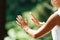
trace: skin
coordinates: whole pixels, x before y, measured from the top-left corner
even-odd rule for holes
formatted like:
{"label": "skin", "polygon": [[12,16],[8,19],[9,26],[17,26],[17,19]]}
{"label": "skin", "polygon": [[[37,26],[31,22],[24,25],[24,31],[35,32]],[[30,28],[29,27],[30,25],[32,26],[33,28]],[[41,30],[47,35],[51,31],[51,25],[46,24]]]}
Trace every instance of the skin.
{"label": "skin", "polygon": [[[16,19],[18,20],[16,21],[19,26],[29,34],[33,37],[36,38],[41,37],[45,35],[49,32],[57,25],[59,25],[60,27],[60,16],[56,13],[55,13],[51,15],[48,19],[45,24],[41,24],[41,22],[40,22],[35,18],[33,14],[31,14],[32,18],[31,18],[34,23],[39,26],[42,26],[37,30],[33,30],[28,27],[28,23],[27,19],[23,19],[19,14],[18,17]],[[51,0],[52,5],[58,9],[60,8],[60,6],[59,3],[60,5],[60,0]],[[54,4],[54,2],[55,2],[55,3]],[[58,2],[58,3],[57,4],[57,2]]]}
{"label": "skin", "polygon": [[60,0],[51,0],[51,3],[54,7],[59,8],[60,8]]}

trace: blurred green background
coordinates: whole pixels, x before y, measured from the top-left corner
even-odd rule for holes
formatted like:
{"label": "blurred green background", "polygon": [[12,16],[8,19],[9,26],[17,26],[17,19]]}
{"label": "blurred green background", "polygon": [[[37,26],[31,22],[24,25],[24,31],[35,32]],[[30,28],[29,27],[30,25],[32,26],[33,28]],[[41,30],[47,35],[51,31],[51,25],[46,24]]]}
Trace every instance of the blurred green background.
{"label": "blurred green background", "polygon": [[3,39],[6,40],[52,40],[52,38],[51,33],[50,33],[43,37],[38,39],[36,39],[32,37],[26,33],[25,32],[24,30],[23,30],[17,25],[16,20],[17,15],[21,15],[23,18],[27,18],[29,23],[29,27],[32,29],[38,29],[40,27],[38,27],[33,23],[31,19],[30,12],[32,12],[38,20],[42,22],[46,22],[48,18],[56,9],[57,8],[52,7],[51,3],[49,2],[52,0],[6,0],[6,17],[7,23],[6,21],[5,29],[7,30],[7,34],[5,38]]}

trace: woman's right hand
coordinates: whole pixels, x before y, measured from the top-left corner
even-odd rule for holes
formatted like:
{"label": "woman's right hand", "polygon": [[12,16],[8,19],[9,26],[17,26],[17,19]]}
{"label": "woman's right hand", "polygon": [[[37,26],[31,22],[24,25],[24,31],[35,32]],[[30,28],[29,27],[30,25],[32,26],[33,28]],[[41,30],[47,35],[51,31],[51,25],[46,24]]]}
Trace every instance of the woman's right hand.
{"label": "woman's right hand", "polygon": [[23,29],[26,30],[24,29],[28,28],[28,20],[26,18],[25,20],[21,17],[23,16],[18,15],[16,19],[17,19],[16,23]]}

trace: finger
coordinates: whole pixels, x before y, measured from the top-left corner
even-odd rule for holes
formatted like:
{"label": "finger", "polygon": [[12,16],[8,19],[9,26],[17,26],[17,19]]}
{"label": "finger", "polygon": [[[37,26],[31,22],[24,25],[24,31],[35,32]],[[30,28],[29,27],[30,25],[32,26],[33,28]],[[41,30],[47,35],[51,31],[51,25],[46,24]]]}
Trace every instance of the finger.
{"label": "finger", "polygon": [[36,18],[35,18],[33,14],[31,14],[33,21],[40,23],[39,22]]}
{"label": "finger", "polygon": [[32,20],[37,26],[38,23],[34,20],[32,18]]}
{"label": "finger", "polygon": [[22,26],[20,22],[16,21],[16,23],[20,26]]}
{"label": "finger", "polygon": [[33,18],[32,17],[32,21],[39,24],[39,21],[38,21]]}
{"label": "finger", "polygon": [[21,22],[16,21],[16,23],[20,26],[21,26],[22,29],[24,26]]}
{"label": "finger", "polygon": [[23,23],[23,21],[18,18],[16,18],[18,23],[24,24]]}
{"label": "finger", "polygon": [[19,22],[21,21],[17,18],[15,19]]}
{"label": "finger", "polygon": [[23,21],[23,19],[21,15],[18,15],[18,19],[21,21]]}
{"label": "finger", "polygon": [[21,22],[17,17],[17,21],[20,25],[21,24],[22,27],[24,24],[24,23],[21,19]]}
{"label": "finger", "polygon": [[32,22],[33,21],[38,24],[39,24],[39,21],[36,19],[32,18]]}
{"label": "finger", "polygon": [[18,14],[17,21],[24,23],[24,19],[19,15]]}
{"label": "finger", "polygon": [[28,21],[25,17],[25,23],[28,23]]}
{"label": "finger", "polygon": [[32,18],[35,18],[33,19],[37,20],[33,14],[31,13]]}
{"label": "finger", "polygon": [[41,24],[33,19],[31,20],[38,26]]}
{"label": "finger", "polygon": [[31,20],[35,23],[37,22],[33,19]]}

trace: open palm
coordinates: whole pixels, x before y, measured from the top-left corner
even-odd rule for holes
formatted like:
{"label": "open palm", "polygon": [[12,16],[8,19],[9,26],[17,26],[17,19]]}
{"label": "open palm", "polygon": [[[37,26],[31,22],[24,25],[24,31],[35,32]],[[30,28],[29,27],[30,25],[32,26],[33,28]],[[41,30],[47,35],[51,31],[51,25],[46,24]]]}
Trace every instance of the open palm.
{"label": "open palm", "polygon": [[21,26],[21,28],[24,28],[28,26],[28,22],[27,19],[23,19],[19,14],[16,19],[18,20],[16,21],[19,26]]}

